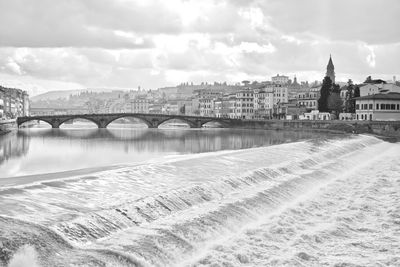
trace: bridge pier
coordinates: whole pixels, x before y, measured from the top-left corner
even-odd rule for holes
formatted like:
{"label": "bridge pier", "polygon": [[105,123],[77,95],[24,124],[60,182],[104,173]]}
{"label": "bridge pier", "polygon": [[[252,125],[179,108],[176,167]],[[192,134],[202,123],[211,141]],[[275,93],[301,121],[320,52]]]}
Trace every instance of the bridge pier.
{"label": "bridge pier", "polygon": [[107,128],[107,127],[109,123],[106,119],[102,118],[97,121],[95,121],[99,129],[103,129]]}
{"label": "bridge pier", "polygon": [[50,123],[53,129],[59,129],[60,127],[60,122],[58,120],[54,120]]}
{"label": "bridge pier", "polygon": [[197,120],[189,126],[192,128],[202,128],[202,122],[200,120]]}

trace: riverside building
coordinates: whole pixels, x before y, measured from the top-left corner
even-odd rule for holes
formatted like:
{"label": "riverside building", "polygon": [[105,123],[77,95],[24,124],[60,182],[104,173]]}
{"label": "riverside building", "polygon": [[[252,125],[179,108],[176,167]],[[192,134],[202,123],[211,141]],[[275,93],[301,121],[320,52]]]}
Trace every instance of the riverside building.
{"label": "riverside building", "polygon": [[386,94],[378,94],[363,96],[356,98],[356,119],[359,120],[389,121],[400,120],[400,93],[388,93]]}

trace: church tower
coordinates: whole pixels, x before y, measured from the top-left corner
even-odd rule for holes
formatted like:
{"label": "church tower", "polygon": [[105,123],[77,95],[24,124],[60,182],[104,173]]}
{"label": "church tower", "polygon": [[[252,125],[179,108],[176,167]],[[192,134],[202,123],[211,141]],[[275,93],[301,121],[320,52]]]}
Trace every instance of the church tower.
{"label": "church tower", "polygon": [[329,63],[328,61],[326,76],[330,77],[330,78],[332,81],[332,83],[335,83],[335,76],[334,67],[331,56],[330,54]]}

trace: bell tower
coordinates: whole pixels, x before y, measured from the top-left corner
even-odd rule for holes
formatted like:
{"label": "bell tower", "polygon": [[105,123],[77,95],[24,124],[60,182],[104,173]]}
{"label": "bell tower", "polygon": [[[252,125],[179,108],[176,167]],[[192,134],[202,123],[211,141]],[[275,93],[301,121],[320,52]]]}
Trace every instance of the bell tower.
{"label": "bell tower", "polygon": [[332,83],[335,83],[335,77],[334,66],[332,61],[331,54],[329,60],[327,67],[326,76],[330,77],[330,78],[332,81]]}

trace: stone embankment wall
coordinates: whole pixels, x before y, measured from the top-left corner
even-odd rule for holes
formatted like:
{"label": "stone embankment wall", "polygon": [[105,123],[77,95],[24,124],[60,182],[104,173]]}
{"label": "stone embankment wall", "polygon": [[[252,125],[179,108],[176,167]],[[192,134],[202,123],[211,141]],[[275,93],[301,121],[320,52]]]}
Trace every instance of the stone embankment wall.
{"label": "stone embankment wall", "polygon": [[5,121],[0,121],[0,135],[7,133],[13,130],[17,129],[17,125],[15,120],[9,120]]}
{"label": "stone embankment wall", "polygon": [[320,121],[298,120],[279,120],[257,121],[242,121],[235,124],[233,128],[263,129],[272,130],[296,130],[319,131],[341,132],[352,133],[366,133],[392,137],[396,137],[400,138],[400,121],[335,121]]}

